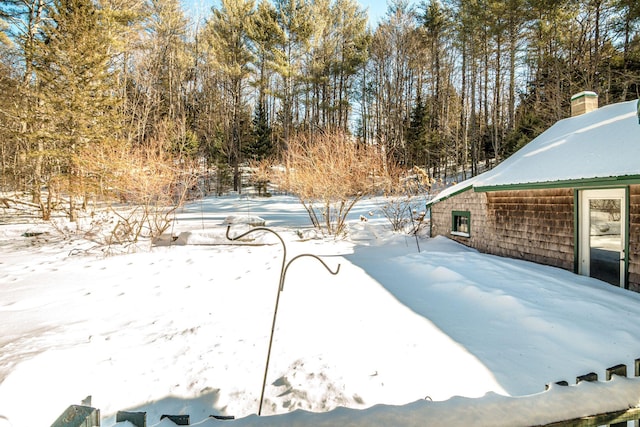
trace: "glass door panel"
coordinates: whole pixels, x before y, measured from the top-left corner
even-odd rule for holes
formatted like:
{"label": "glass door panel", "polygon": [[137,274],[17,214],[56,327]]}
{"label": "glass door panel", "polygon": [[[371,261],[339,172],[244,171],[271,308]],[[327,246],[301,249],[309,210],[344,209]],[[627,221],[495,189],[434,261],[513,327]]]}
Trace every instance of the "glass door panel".
{"label": "glass door panel", "polygon": [[621,207],[622,199],[589,199],[589,240],[590,276],[618,286],[621,282],[621,269],[620,264],[623,247],[621,220],[622,212]]}
{"label": "glass door panel", "polygon": [[579,253],[580,259],[579,270],[580,274],[596,278],[614,285],[624,287],[625,281],[626,211],[626,189],[604,189],[602,190],[584,190],[580,192],[580,211],[578,228],[580,236],[579,243]]}

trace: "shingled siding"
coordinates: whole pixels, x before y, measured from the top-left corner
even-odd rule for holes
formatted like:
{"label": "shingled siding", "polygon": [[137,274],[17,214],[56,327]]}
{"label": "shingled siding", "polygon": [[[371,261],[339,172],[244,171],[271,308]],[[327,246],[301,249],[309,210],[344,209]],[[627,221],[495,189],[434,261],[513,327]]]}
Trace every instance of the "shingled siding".
{"label": "shingled siding", "polygon": [[493,254],[528,260],[573,271],[574,267],[574,189],[546,189],[531,191],[508,191],[487,193],[488,215],[493,233],[489,251]]}
{"label": "shingled siding", "polygon": [[[442,235],[486,253],[526,260],[559,267],[572,271],[574,267],[574,198],[572,189],[520,191],[508,191],[481,193],[476,193],[470,190],[433,205],[431,211],[433,236]],[[451,235],[451,211],[469,211],[471,215],[470,238]]]}
{"label": "shingled siding", "polygon": [[640,292],[640,185],[632,185],[630,188],[630,201],[629,224],[629,278],[629,289]]}
{"label": "shingled siding", "polygon": [[[491,229],[487,223],[487,200],[486,193],[477,193],[472,190],[468,190],[455,196],[437,203],[431,207],[431,236],[442,235],[457,241],[463,244],[477,249],[482,252],[489,252],[489,248],[488,244],[490,239],[488,235],[491,234]],[[455,236],[451,234],[452,220],[452,211],[466,211],[470,212],[470,237]]]}

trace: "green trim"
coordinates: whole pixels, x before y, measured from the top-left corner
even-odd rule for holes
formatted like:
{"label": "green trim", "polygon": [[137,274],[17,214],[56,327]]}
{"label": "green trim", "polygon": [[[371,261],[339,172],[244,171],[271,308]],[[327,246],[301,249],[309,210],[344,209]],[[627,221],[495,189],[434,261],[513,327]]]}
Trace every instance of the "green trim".
{"label": "green trim", "polygon": [[[458,236],[465,237],[471,237],[471,215],[469,211],[452,211],[451,214],[452,219],[451,234]],[[457,224],[456,217],[461,217],[466,218],[467,222],[467,231],[459,231],[457,228]]]}
{"label": "green trim", "polygon": [[470,184],[466,186],[457,191],[454,192],[450,194],[445,197],[439,198],[436,194],[436,199],[427,202],[426,206],[429,207],[439,202],[445,201],[446,200],[452,197],[467,191],[468,190],[473,188],[473,183],[468,183]]}
{"label": "green trim", "polygon": [[626,199],[626,203],[625,234],[625,248],[624,283],[624,288],[629,290],[629,260],[630,256],[629,249],[629,241],[631,236],[630,229],[630,196],[631,190],[628,185],[625,190]]}
{"label": "green trim", "polygon": [[619,186],[640,185],[640,175],[629,175],[623,176],[604,178],[590,178],[574,180],[567,180],[543,182],[498,185],[476,186],[472,183],[444,197],[435,199],[426,203],[426,208],[458,195],[471,189],[475,192],[487,192],[508,191],[549,189],[570,188],[580,189]]}
{"label": "green trim", "polygon": [[569,188],[580,188],[582,189],[590,187],[627,186],[629,185],[640,184],[640,175],[631,175],[627,176],[604,178],[592,178],[576,180],[570,180],[546,182],[515,184],[510,184],[491,186],[480,186],[474,187],[474,192],[492,192],[499,191],[522,190],[548,189]]}
{"label": "green trim", "polygon": [[580,190],[574,188],[574,273],[579,275],[580,269]]}
{"label": "green trim", "polygon": [[[631,236],[629,226],[630,228],[630,188],[627,184],[626,186],[612,186],[601,188],[604,189],[625,189],[625,237],[624,235],[625,243],[624,278],[623,289],[629,289],[629,241]],[[581,225],[580,218],[582,201],[579,193],[587,188],[577,188],[574,191],[574,274],[580,274],[580,229]],[[601,189],[599,188],[588,188],[589,189]]]}

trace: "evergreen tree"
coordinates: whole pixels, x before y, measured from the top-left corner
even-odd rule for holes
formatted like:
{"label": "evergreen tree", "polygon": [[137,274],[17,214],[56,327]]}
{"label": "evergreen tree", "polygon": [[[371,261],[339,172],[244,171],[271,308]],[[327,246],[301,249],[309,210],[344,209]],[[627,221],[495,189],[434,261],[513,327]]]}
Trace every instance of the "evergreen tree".
{"label": "evergreen tree", "polygon": [[210,33],[210,42],[215,55],[216,65],[220,70],[223,77],[228,99],[227,106],[229,115],[226,133],[229,164],[234,168],[234,191],[241,191],[241,187],[239,166],[241,162],[244,128],[249,123],[243,123],[243,118],[246,113],[245,94],[247,80],[250,73],[249,66],[252,60],[252,54],[249,48],[251,31],[255,2],[251,0],[222,0],[220,9],[213,9],[213,17],[208,26]]}
{"label": "evergreen tree", "polygon": [[277,46],[278,54],[274,62],[275,68],[280,78],[280,86],[276,93],[281,103],[280,115],[282,128],[283,138],[286,144],[292,135],[295,125],[299,123],[299,114],[301,110],[298,102],[304,78],[302,74],[302,65],[304,56],[308,54],[310,47],[309,43],[314,31],[314,22],[310,0],[274,0],[277,13],[277,21],[283,35]]}
{"label": "evergreen tree", "polygon": [[83,194],[83,173],[80,159],[83,153],[108,139],[118,128],[116,101],[111,91],[115,84],[110,64],[109,43],[101,25],[100,12],[91,0],[54,0],[48,7],[48,18],[43,25],[43,37],[39,44],[36,62],[36,72],[40,86],[39,93],[43,124],[39,132],[39,139],[45,144],[47,153],[53,158],[49,160],[56,165],[67,179],[66,189],[70,196],[69,213],[71,221],[76,219],[75,197]]}
{"label": "evergreen tree", "polygon": [[449,26],[448,17],[445,10],[438,1],[433,1],[426,7],[423,19],[423,27],[426,37],[428,57],[430,62],[429,66],[430,84],[430,94],[425,102],[426,113],[429,117],[426,133],[423,138],[426,139],[427,149],[426,168],[434,168],[434,175],[444,164],[446,172],[445,139],[445,130],[448,126],[446,114],[452,98],[447,91],[449,71],[446,65],[447,50],[446,41],[449,37],[448,30]]}
{"label": "evergreen tree", "polygon": [[269,123],[267,110],[263,102],[257,102],[252,123],[251,141],[244,147],[244,153],[248,160],[261,161],[273,155],[273,145],[271,137],[272,132]]}
{"label": "evergreen tree", "polygon": [[429,131],[428,126],[428,120],[427,109],[419,92],[415,101],[415,105],[411,112],[410,123],[407,132],[407,144],[409,153],[407,166],[411,167],[416,166],[422,166],[429,167],[428,163],[428,148],[427,144]]}
{"label": "evergreen tree", "polygon": [[[17,124],[14,116],[16,99],[19,99],[18,93],[19,83],[12,75],[10,66],[2,60],[0,60],[0,95],[0,127],[0,163],[0,191],[5,191],[13,187],[9,185],[15,185],[17,176],[16,164],[14,159],[18,158],[17,145],[12,143],[15,128]],[[0,56],[3,56],[6,51],[0,42]]]}
{"label": "evergreen tree", "polygon": [[254,63],[257,73],[256,78],[256,82],[261,98],[269,87],[269,74],[278,55],[276,46],[283,43],[284,35],[282,30],[277,21],[277,12],[274,6],[267,0],[262,0],[258,5],[253,16],[253,23],[248,28],[248,30],[251,41],[250,47],[253,53]]}
{"label": "evergreen tree", "polygon": [[137,113],[143,121],[140,126],[142,130],[138,136],[141,143],[156,140],[168,150],[176,150],[176,144],[188,137],[189,123],[187,123],[186,101],[188,97],[186,90],[192,74],[193,59],[190,53],[187,37],[188,29],[188,22],[180,6],[180,0],[152,0],[147,28],[148,36],[144,38],[143,51],[139,53],[145,60],[138,60],[134,86],[144,95],[137,101],[141,110]]}
{"label": "evergreen tree", "polygon": [[261,109],[260,117],[264,117],[266,126],[271,127],[270,119],[272,118],[273,101],[269,109],[269,99],[274,99],[268,95],[274,92],[273,82],[274,66],[274,62],[279,54],[276,47],[282,44],[284,35],[282,30],[277,21],[277,13],[275,8],[269,0],[262,0],[258,5],[255,13],[253,16],[253,24],[249,28],[249,33],[251,41],[250,46],[253,56],[253,64],[255,68],[254,77],[254,85],[258,92],[255,115],[257,113],[257,109]]}
{"label": "evergreen tree", "polygon": [[368,49],[371,38],[366,26],[367,22],[366,15],[362,9],[355,0],[336,0],[331,10],[333,18],[333,24],[336,42],[336,51],[331,69],[334,76],[333,91],[336,95],[332,105],[335,112],[333,122],[335,126],[344,132],[348,132],[351,106],[350,97],[352,92],[351,88],[356,72],[368,58]]}
{"label": "evergreen tree", "polygon": [[[30,190],[32,195],[32,203],[42,207],[41,190],[43,182],[44,154],[44,146],[36,133],[42,125],[36,93],[38,85],[38,80],[33,68],[37,47],[37,41],[41,36],[41,25],[46,15],[44,0],[12,0],[0,2],[0,12],[6,24],[4,35],[6,35],[5,44],[7,48],[3,53],[2,57],[13,62],[13,68],[10,73],[14,73],[18,85],[15,92],[3,90],[2,95],[14,98],[8,100],[10,107],[7,117],[0,121],[12,137],[6,139],[5,145],[12,145],[15,158],[13,168],[16,173],[15,186],[22,191]],[[43,208],[43,217],[47,216]]]}

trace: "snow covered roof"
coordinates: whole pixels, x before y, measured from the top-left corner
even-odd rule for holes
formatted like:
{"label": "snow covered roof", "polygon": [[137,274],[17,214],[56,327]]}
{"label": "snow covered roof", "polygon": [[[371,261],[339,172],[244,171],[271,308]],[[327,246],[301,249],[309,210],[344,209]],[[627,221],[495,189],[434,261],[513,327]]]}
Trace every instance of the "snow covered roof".
{"label": "snow covered roof", "polygon": [[430,203],[434,203],[471,188],[477,191],[492,191],[514,186],[532,188],[574,184],[585,181],[600,180],[640,179],[640,127],[637,109],[638,101],[630,101],[606,106],[589,113],[559,121],[524,147],[493,169],[440,192]]}

